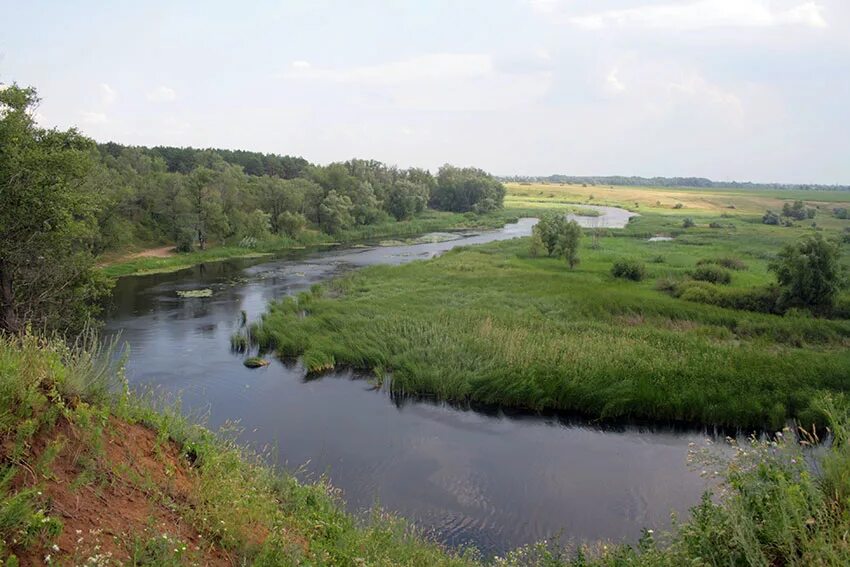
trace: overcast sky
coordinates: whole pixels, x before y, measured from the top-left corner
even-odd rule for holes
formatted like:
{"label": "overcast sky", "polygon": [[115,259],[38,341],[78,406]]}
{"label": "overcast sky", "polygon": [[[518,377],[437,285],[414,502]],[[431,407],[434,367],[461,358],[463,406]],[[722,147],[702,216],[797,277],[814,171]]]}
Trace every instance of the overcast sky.
{"label": "overcast sky", "polygon": [[131,144],[237,148],[298,155],[322,163],[354,157],[373,158],[402,166],[475,165],[499,174],[692,175],[723,179],[850,184],[850,1],[846,0],[280,0],[273,2],[55,2],[0,0],[0,82],[37,86],[43,100],[37,115],[43,125],[78,128],[98,140]]}

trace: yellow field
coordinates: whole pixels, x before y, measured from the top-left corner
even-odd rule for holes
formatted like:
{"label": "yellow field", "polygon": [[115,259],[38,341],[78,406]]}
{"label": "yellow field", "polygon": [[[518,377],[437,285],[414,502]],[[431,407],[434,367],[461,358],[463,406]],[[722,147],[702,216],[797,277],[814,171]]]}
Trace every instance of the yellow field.
{"label": "yellow field", "polygon": [[[523,184],[519,183],[507,183],[506,208],[550,208],[578,204],[616,205],[635,210],[661,211],[684,214],[693,213],[718,213],[735,209],[738,213],[763,214],[767,209],[780,210],[784,202],[798,199],[826,211],[838,206],[850,206],[850,192],[832,191],[790,191],[725,189],[665,188],[597,185],[592,186],[546,183]],[[673,208],[679,203],[683,206],[677,209]]]}

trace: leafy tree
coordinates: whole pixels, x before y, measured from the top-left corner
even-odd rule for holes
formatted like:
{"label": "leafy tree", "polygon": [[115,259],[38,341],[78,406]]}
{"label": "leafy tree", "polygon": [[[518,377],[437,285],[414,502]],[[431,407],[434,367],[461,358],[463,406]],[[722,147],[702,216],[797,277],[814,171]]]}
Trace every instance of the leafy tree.
{"label": "leafy tree", "polygon": [[259,209],[255,209],[245,217],[240,232],[242,237],[249,237],[258,240],[262,240],[270,236],[271,230],[270,214]]}
{"label": "leafy tree", "polygon": [[783,203],[782,216],[789,217],[799,221],[808,218],[813,218],[815,213],[814,209],[807,210],[802,200],[793,201],[793,204],[787,202]]}
{"label": "leafy tree", "polygon": [[278,228],[278,232],[282,232],[288,236],[295,238],[299,236],[304,230],[307,224],[307,219],[303,214],[285,211],[279,215],[276,224]]}
{"label": "leafy tree", "polygon": [[570,269],[574,268],[579,264],[578,251],[579,245],[582,234],[580,225],[575,221],[570,221],[564,224],[558,238],[558,245],[559,255],[563,257],[567,262]]}
{"label": "leafy tree", "polygon": [[192,219],[198,243],[201,250],[205,249],[209,238],[224,235],[229,227],[227,219],[222,206],[222,193],[216,182],[221,174],[205,167],[196,169],[190,176],[188,187]]}
{"label": "leafy tree", "polygon": [[506,190],[502,183],[489,174],[480,169],[472,168],[458,168],[447,164],[440,168],[437,177],[437,183],[431,195],[431,206],[437,209],[459,212],[467,212],[472,211],[482,213],[491,211],[502,207]]}
{"label": "leafy tree", "polygon": [[826,240],[819,234],[802,237],[797,243],[786,245],[778,254],[776,260],[770,264],[769,269],[775,273],[782,292],[781,301],[788,306],[803,306],[819,311],[827,310],[832,307],[837,296],[844,283],[844,275],[839,261],[840,253],[838,246]]}
{"label": "leafy tree", "polygon": [[95,271],[92,249],[96,226],[97,202],[95,192],[85,189],[85,180],[92,168],[95,144],[73,129],[66,131],[41,129],[34,123],[32,113],[38,102],[36,90],[13,85],[0,91],[0,228],[0,330],[18,332],[25,323],[44,329],[76,331],[89,322],[98,311],[98,302],[108,292],[109,282]]}
{"label": "leafy tree", "polygon": [[399,179],[389,190],[384,205],[386,210],[397,220],[402,220],[411,218],[415,215],[423,211],[428,201],[430,193],[428,187],[422,184],[405,179]]}
{"label": "leafy tree", "polygon": [[581,227],[574,221],[567,221],[564,215],[553,213],[545,213],[540,219],[533,229],[531,248],[532,255],[536,255],[541,247],[546,249],[548,256],[564,257],[572,270],[579,262],[578,255],[579,244],[582,234]]}
{"label": "leafy tree", "polygon": [[336,234],[345,229],[350,227],[354,222],[351,212],[353,206],[349,197],[344,195],[340,195],[332,189],[322,201],[319,207],[319,224],[322,229],[330,234]]}

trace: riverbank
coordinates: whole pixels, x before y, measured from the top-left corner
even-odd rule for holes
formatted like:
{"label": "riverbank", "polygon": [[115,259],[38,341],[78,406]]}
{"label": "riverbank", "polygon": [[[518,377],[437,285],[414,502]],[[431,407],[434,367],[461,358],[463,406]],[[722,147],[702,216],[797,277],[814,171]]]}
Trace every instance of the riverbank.
{"label": "riverbank", "polygon": [[[579,267],[571,271],[561,259],[530,257],[527,239],[454,250],[437,259],[395,267],[371,267],[345,277],[322,289],[274,303],[249,334],[262,347],[286,357],[301,356],[309,371],[348,366],[391,377],[393,390],[460,402],[469,401],[513,407],[575,411],[596,418],[630,418],[775,429],[794,416],[809,424],[816,418],[810,404],[820,391],[850,392],[850,320],[817,319],[800,312],[783,316],[719,307],[666,293],[663,282],[684,282],[700,263],[722,262],[736,267],[729,285],[708,284],[719,293],[742,293],[772,281],[767,262],[783,242],[793,241],[808,229],[758,225],[745,216],[695,215],[695,227],[684,230],[678,217],[650,213],[633,220],[624,231],[612,231],[584,239]],[[640,283],[611,276],[613,263],[624,258],[645,264],[646,276]],[[670,234],[672,242],[647,242],[647,235]]]}
{"label": "riverbank", "polygon": [[[142,256],[137,252],[111,257],[101,264],[104,273],[111,277],[174,272],[198,264],[236,258],[246,258],[267,256],[288,251],[314,247],[342,245],[391,238],[404,238],[437,231],[450,231],[498,228],[518,217],[522,209],[499,211],[482,215],[441,212],[430,210],[410,220],[357,227],[333,236],[313,230],[306,231],[297,238],[278,236],[257,242],[250,248],[224,245],[211,247],[206,250],[155,256]],[[577,207],[577,212],[589,212]]]}
{"label": "riverbank", "polygon": [[111,358],[84,348],[70,349],[57,342],[29,337],[0,338],[0,441],[5,465],[0,493],[0,559],[7,565],[296,565],[523,566],[652,566],[754,564],[845,565],[850,555],[844,535],[849,527],[845,508],[850,489],[847,409],[825,397],[816,405],[829,419],[836,437],[831,447],[812,456],[821,475],[816,479],[807,473],[807,459],[789,431],[774,441],[758,442],[719,453],[697,450],[690,457],[727,487],[718,503],[707,497],[693,510],[694,520],[677,525],[669,535],[646,532],[637,546],[596,545],[565,549],[556,542],[543,542],[483,561],[473,550],[455,551],[434,544],[402,520],[376,510],[365,524],[342,511],[338,493],[324,481],[306,485],[266,467],[266,455],[252,454],[233,442],[232,431],[220,437],[186,420],[173,408],[127,392],[119,371],[106,362]]}

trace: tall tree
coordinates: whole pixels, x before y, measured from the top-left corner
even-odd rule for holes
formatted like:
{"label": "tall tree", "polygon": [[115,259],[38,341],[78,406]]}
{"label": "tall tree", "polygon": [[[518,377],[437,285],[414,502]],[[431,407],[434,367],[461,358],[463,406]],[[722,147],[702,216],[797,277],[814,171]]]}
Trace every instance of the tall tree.
{"label": "tall tree", "polygon": [[93,270],[92,242],[96,232],[97,204],[94,191],[85,190],[85,180],[92,166],[95,144],[73,129],[65,131],[39,128],[32,116],[39,100],[35,90],[12,85],[0,91],[0,228],[0,331],[17,332],[27,323],[42,329],[74,330],[88,322],[97,310],[96,303],[108,290],[108,282]]}

